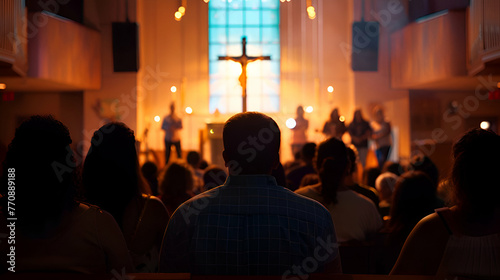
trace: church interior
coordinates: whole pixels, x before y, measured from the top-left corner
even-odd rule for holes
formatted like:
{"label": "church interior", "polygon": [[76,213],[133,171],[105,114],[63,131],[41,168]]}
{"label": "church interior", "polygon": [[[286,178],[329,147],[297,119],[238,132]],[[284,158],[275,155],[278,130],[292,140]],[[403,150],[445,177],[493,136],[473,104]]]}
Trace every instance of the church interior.
{"label": "church interior", "polygon": [[221,124],[234,114],[242,111],[241,62],[219,60],[218,56],[241,56],[243,36],[248,39],[247,56],[270,56],[270,60],[256,60],[247,65],[245,78],[248,111],[265,112],[279,124],[282,133],[281,162],[293,159],[291,148],[292,131],[286,121],[294,117],[298,106],[304,106],[309,124],[307,132],[308,141],[317,143],[325,139],[320,130],[333,109],[338,108],[341,121],[350,124],[355,110],[361,109],[366,120],[372,120],[373,107],[381,106],[392,128],[393,145],[390,159],[404,163],[419,153],[429,156],[444,174],[449,173],[451,146],[467,129],[479,127],[499,132],[500,108],[500,2],[482,0],[178,0],[2,0],[0,6],[0,90],[2,97],[0,104],[0,154],[3,158],[17,126],[32,114],[51,114],[69,127],[73,141],[72,147],[82,159],[90,145],[91,134],[108,121],[121,121],[134,130],[142,161],[154,161],[161,167],[164,161],[162,121],[172,102],[183,121],[181,135],[183,156],[190,150],[200,151],[204,159],[220,164]]}

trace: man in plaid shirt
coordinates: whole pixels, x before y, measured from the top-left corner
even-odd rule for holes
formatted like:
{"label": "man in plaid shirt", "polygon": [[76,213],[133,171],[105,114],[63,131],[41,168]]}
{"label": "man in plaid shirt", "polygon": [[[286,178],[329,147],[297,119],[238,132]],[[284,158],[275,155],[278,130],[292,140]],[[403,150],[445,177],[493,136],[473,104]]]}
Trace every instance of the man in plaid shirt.
{"label": "man in plaid shirt", "polygon": [[225,123],[223,134],[224,149],[223,156],[230,175],[223,185],[201,194],[187,201],[178,208],[172,216],[165,233],[160,258],[160,272],[189,272],[194,274],[217,275],[283,275],[285,279],[290,275],[300,275],[321,272],[341,272],[336,235],[330,214],[321,204],[292,192],[278,185],[270,173],[279,163],[280,131],[275,121],[266,115],[255,112],[239,113],[231,118]]}

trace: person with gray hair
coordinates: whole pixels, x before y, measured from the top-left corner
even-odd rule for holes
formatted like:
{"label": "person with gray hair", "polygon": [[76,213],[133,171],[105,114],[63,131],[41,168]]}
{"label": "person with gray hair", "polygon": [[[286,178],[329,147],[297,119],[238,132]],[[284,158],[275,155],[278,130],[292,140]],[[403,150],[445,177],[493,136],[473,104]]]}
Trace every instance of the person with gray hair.
{"label": "person with gray hair", "polygon": [[376,180],[375,185],[377,191],[379,195],[379,209],[380,213],[383,218],[389,215],[391,206],[392,196],[396,182],[399,177],[393,173],[389,172],[385,172],[378,176]]}

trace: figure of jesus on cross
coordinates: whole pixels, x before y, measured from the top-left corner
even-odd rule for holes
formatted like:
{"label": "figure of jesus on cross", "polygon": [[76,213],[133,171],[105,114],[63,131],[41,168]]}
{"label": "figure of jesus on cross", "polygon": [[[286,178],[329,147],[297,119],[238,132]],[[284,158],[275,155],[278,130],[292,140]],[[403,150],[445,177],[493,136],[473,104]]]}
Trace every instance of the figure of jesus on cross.
{"label": "figure of jesus on cross", "polygon": [[247,87],[247,78],[246,69],[248,63],[260,60],[271,60],[270,56],[259,56],[257,57],[247,56],[246,51],[246,37],[242,37],[242,55],[237,57],[223,56],[219,56],[219,60],[230,60],[241,64],[242,68],[242,72],[239,77],[239,81],[242,88],[242,111],[245,112],[247,111],[247,95],[246,91]]}

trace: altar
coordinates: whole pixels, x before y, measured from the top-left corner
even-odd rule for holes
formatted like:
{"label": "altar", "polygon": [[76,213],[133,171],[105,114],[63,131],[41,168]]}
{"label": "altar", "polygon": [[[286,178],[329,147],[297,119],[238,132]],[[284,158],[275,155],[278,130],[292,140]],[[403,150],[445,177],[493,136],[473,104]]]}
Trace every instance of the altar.
{"label": "altar", "polygon": [[206,123],[207,138],[209,143],[210,159],[209,161],[213,164],[218,166],[224,169],[225,163],[222,155],[223,149],[224,151],[223,144],[222,135],[224,123]]}

